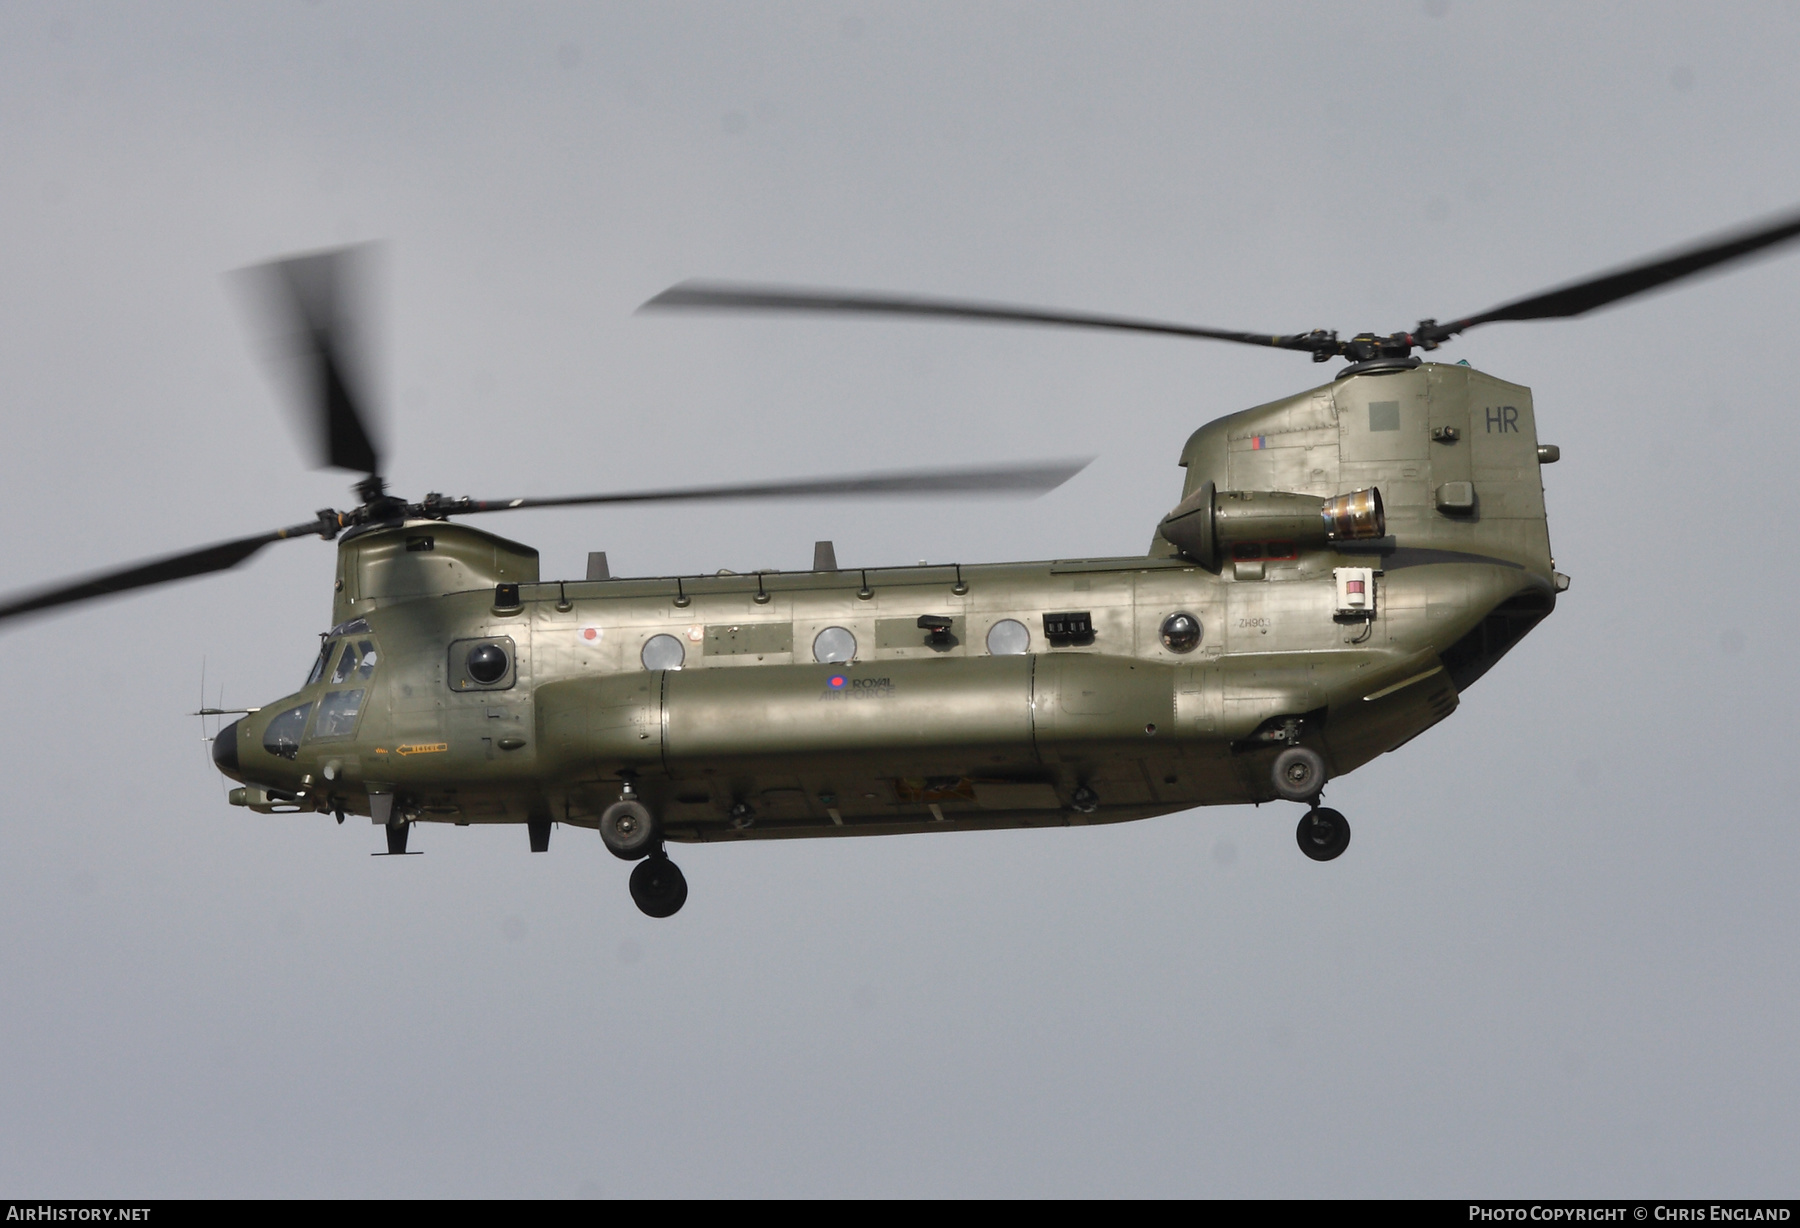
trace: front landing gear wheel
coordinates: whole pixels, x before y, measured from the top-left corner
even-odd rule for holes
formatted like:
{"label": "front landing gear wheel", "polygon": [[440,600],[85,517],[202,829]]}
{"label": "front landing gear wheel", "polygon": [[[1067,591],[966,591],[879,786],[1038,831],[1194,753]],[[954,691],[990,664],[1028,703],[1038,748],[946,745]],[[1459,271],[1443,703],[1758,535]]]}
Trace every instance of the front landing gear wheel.
{"label": "front landing gear wheel", "polygon": [[1329,861],[1341,855],[1348,847],[1351,837],[1350,825],[1342,814],[1334,809],[1318,807],[1308,811],[1301,819],[1296,831],[1296,838],[1302,852],[1316,861]]}
{"label": "front landing gear wheel", "polygon": [[679,911],[687,898],[688,890],[684,875],[665,853],[659,850],[640,862],[631,873],[629,883],[632,898],[642,912],[653,918],[667,918]]}
{"label": "front landing gear wheel", "polygon": [[650,855],[660,844],[661,838],[657,823],[651,813],[641,802],[627,798],[612,804],[603,812],[598,825],[600,835],[607,849],[622,860],[635,861]]}

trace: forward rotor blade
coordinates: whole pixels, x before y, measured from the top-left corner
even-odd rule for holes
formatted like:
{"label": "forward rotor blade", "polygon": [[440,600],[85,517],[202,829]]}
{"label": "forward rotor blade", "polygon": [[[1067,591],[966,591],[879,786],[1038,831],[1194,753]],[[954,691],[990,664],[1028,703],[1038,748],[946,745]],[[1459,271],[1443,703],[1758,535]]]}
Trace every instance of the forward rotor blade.
{"label": "forward rotor blade", "polygon": [[287,258],[243,270],[239,275],[254,294],[259,314],[268,318],[290,385],[289,397],[307,433],[314,440],[317,465],[371,474],[381,473],[380,455],[369,429],[374,417],[367,402],[363,376],[368,344],[367,314],[361,295],[370,268],[366,245]]}
{"label": "forward rotor blade", "polygon": [[997,496],[1042,494],[1063,484],[1091,463],[1092,458],[998,467],[912,471],[862,475],[840,478],[710,486],[561,497],[485,501],[461,500],[445,503],[440,510],[459,514],[591,504],[722,501],[742,499],[877,496],[917,496],[942,493]]}
{"label": "forward rotor blade", "polygon": [[9,600],[0,600],[0,620],[119,593],[233,568],[273,541],[319,533],[319,521],[256,536],[229,541],[103,573]]}
{"label": "forward rotor blade", "polygon": [[1800,238],[1800,210],[1749,227],[1720,234],[1693,246],[1672,251],[1620,269],[1516,301],[1463,320],[1441,326],[1437,330],[1445,336],[1486,322],[1571,318],[1603,306],[1748,257],[1760,251]]}
{"label": "forward rotor blade", "polygon": [[1312,350],[1317,343],[1307,335],[1273,335],[1223,330],[1119,316],[1071,312],[951,299],[685,280],[645,302],[638,310],[729,310],[906,316],[1080,327],[1213,339],[1274,348]]}

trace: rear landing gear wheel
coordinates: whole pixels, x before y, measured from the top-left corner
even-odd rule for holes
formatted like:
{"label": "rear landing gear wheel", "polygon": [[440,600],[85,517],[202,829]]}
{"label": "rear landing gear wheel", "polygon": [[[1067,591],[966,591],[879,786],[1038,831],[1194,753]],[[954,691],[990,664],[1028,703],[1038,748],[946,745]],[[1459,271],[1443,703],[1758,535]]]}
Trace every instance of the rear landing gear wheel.
{"label": "rear landing gear wheel", "polygon": [[1272,783],[1278,795],[1285,800],[1309,802],[1317,798],[1326,783],[1327,775],[1325,762],[1320,754],[1308,747],[1291,746],[1276,755],[1272,770]]}
{"label": "rear landing gear wheel", "polygon": [[1350,825],[1340,812],[1330,808],[1314,807],[1301,818],[1296,831],[1296,838],[1302,852],[1316,861],[1329,861],[1341,855],[1348,847],[1351,837]]}
{"label": "rear landing gear wheel", "polygon": [[687,897],[688,889],[684,876],[678,867],[659,849],[638,863],[630,875],[629,886],[633,900],[645,915],[655,918],[665,918],[673,915],[681,909]]}

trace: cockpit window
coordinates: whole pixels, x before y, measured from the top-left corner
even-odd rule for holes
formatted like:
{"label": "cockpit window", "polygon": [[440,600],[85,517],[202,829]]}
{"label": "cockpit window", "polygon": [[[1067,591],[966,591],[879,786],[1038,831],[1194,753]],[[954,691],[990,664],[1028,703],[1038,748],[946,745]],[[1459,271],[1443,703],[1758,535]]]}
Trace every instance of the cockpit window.
{"label": "cockpit window", "polygon": [[266,728],[263,739],[263,747],[267,752],[290,760],[296,757],[301,736],[313,704],[308,702],[282,712],[271,720]]}
{"label": "cockpit window", "polygon": [[336,641],[328,641],[323,646],[304,685],[311,686],[322,678],[330,660]]}
{"label": "cockpit window", "polygon": [[336,668],[331,675],[331,683],[336,684],[344,682],[354,671],[358,665],[359,655],[353,643],[345,642],[342,654]]}
{"label": "cockpit window", "polygon": [[320,739],[348,737],[353,734],[365,693],[363,687],[354,689],[329,692],[320,703],[319,712],[313,733],[314,738]]}
{"label": "cockpit window", "polygon": [[359,676],[364,679],[370,678],[374,671],[377,660],[377,652],[374,643],[368,640],[358,641],[357,650],[361,660],[358,669]]}

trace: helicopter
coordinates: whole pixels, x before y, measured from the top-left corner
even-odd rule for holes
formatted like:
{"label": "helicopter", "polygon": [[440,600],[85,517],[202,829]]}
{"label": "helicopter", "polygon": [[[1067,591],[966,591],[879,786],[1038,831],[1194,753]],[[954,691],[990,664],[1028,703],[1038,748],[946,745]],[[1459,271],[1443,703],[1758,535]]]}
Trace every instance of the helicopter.
{"label": "helicopter", "polygon": [[523,824],[532,852],[547,852],[554,825],[596,829],[605,848],[630,864],[629,893],[648,917],[675,915],[689,891],[669,844],[1115,823],[1217,804],[1299,803],[1296,844],[1313,861],[1339,858],[1352,838],[1347,818],[1322,803],[1327,782],[1409,742],[1456,711],[1460,695],[1551,613],[1570,583],[1551,554],[1542,472],[1561,452],[1540,440],[1530,390],[1461,364],[1419,358],[1483,323],[1572,318],[1800,238],[1797,212],[1465,317],[1399,332],[1262,334],[956,299],[683,281],[639,310],[801,312],[1077,327],[1211,339],[1347,360],[1326,384],[1200,425],[1180,452],[1183,488],[1141,555],[991,563],[842,568],[831,542],[818,542],[810,570],[615,578],[598,552],[580,579],[544,580],[536,549],[460,522],[466,517],[529,508],[819,497],[1043,494],[1081,471],[1084,460],[553,497],[405,499],[389,493],[359,376],[358,248],[312,252],[244,270],[244,284],[284,336],[290,375],[323,465],[361,475],[352,508],[0,600],[0,621],[233,568],[275,542],[315,537],[338,544],[330,620],[304,682],[291,694],[252,709],[201,708],[200,716],[237,716],[211,739],[212,763],[235,783],[228,800],[257,813],[359,814],[385,830],[385,855],[404,855],[416,822]]}

